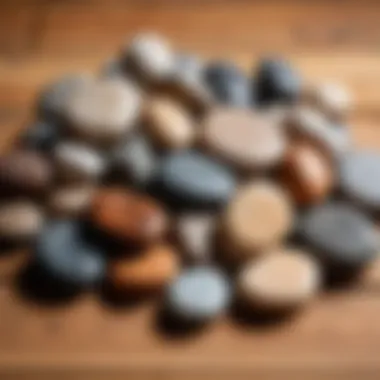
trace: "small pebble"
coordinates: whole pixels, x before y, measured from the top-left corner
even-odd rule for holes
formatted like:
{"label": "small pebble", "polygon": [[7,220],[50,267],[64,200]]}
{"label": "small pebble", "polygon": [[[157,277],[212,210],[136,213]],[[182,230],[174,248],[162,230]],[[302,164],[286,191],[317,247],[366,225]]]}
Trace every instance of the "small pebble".
{"label": "small pebble", "polygon": [[214,161],[214,160],[196,152],[182,152],[172,154],[165,158],[162,162],[155,177],[154,192],[169,204],[183,208],[217,208],[223,206],[232,196],[235,189],[235,180],[233,175],[228,169]]}
{"label": "small pebble", "polygon": [[232,293],[231,286],[228,279],[223,272],[216,268],[210,267],[195,267],[186,270],[170,285],[167,292],[166,303],[167,308],[170,313],[181,321],[199,323],[211,321],[225,312],[230,303]]}
{"label": "small pebble", "polygon": [[289,151],[284,160],[279,172],[280,181],[289,192],[297,204],[305,206],[319,203],[325,200],[330,193],[335,182],[335,175],[332,162],[319,150],[316,147],[304,142],[294,142],[291,146]]}
{"label": "small pebble", "polygon": [[379,238],[375,226],[365,214],[348,203],[342,202],[332,202],[324,204],[308,211],[300,221],[299,231],[300,235],[308,246],[324,261],[329,265],[336,266],[341,269],[348,268],[360,268],[374,258],[379,246]]}
{"label": "small pebble", "polygon": [[111,262],[109,266],[108,275],[109,280],[113,287],[120,292],[124,292],[131,296],[146,293],[156,292],[161,290],[178,275],[180,265],[179,254],[173,247],[166,245],[155,245],[149,247],[136,256],[119,258]]}
{"label": "small pebble", "polygon": [[288,249],[283,249],[263,256],[257,260],[251,262],[244,266],[238,275],[237,282],[237,294],[239,301],[247,311],[266,313],[288,312],[305,305],[309,301],[314,298],[320,287],[321,281],[321,271],[316,261],[311,257],[300,250]]}
{"label": "small pebble", "polygon": [[20,144],[21,147],[31,150],[43,152],[50,152],[58,142],[61,133],[59,125],[53,122],[38,121],[28,128],[21,137]]}
{"label": "small pebble", "polygon": [[19,149],[0,157],[0,192],[9,195],[17,195],[22,194],[39,196],[48,190],[51,184],[52,176],[53,175],[51,166],[48,160],[41,154],[35,151]]}
{"label": "small pebble", "polygon": [[154,98],[149,101],[145,108],[144,115],[144,121],[146,125],[146,131],[156,145],[166,149],[183,149],[190,146],[194,139],[195,133],[193,122],[190,115],[181,105],[167,98]]}
{"label": "small pebble", "polygon": [[222,223],[223,225],[224,238],[226,242],[228,260],[239,262],[253,256],[255,256],[277,245],[291,232],[294,221],[293,208],[291,203],[287,196],[282,189],[271,183],[263,180],[257,180],[246,184],[238,191],[226,209]]}
{"label": "small pebble", "polygon": [[260,62],[255,75],[255,81],[254,85],[256,92],[257,101],[261,104],[267,105],[274,103],[292,103],[298,99],[301,87],[301,79],[298,73],[291,67],[289,63],[281,59],[265,59]]}
{"label": "small pebble", "polygon": [[168,230],[168,218],[163,209],[154,200],[147,197],[122,188],[111,188],[100,191],[95,197],[92,205],[91,214],[91,219],[95,226],[112,236],[120,239],[132,244],[148,244],[156,241],[162,238]]}
{"label": "small pebble", "polygon": [[251,171],[267,169],[274,167],[282,158],[285,152],[286,142],[283,132],[269,117],[248,110],[234,109],[217,109],[210,113],[205,121],[202,142],[206,149],[211,153],[230,163],[239,169],[244,170]]}
{"label": "small pebble", "polygon": [[57,175],[61,178],[70,181],[84,182],[97,180],[104,174],[106,167],[106,163],[104,157],[98,152],[92,148],[81,143],[69,141],[63,141],[55,147],[53,154],[57,172]]}
{"label": "small pebble", "polygon": [[35,257],[38,264],[51,277],[63,283],[81,288],[86,287],[91,287],[99,284],[105,275],[106,267],[105,253],[100,246],[96,246],[86,238],[83,232],[83,227],[80,223],[73,221],[65,220],[63,221],[55,221],[49,222],[38,239],[35,248]]}

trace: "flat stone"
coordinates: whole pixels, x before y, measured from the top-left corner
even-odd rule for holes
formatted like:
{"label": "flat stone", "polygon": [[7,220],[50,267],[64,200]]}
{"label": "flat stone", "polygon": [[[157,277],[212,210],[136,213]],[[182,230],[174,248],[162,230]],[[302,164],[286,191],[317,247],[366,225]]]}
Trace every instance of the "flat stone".
{"label": "flat stone", "polygon": [[211,159],[201,154],[194,152],[184,152],[180,153],[174,153],[163,159],[155,177],[154,192],[170,204],[180,207],[213,208],[222,206],[229,200],[233,193],[235,188],[235,180],[232,174],[229,170]]}
{"label": "flat stone", "polygon": [[29,240],[35,237],[40,231],[44,222],[44,216],[41,208],[31,202],[24,200],[18,201],[9,201],[0,205],[0,238],[5,240],[14,241],[20,241]]}
{"label": "flat stone", "polygon": [[166,304],[170,313],[182,321],[191,322],[207,322],[219,316],[225,312],[230,303],[232,291],[228,278],[219,269],[211,267],[196,267],[186,269],[169,287],[166,299]]}
{"label": "flat stone", "polygon": [[380,154],[376,151],[352,151],[343,156],[340,162],[340,185],[341,189],[350,199],[355,201],[366,207],[370,210],[376,211],[380,211]]}
{"label": "flat stone", "polygon": [[343,202],[332,202],[316,207],[307,212],[300,221],[299,229],[300,235],[313,251],[327,263],[341,268],[360,267],[372,260],[378,250],[379,240],[375,227],[368,217],[362,212],[350,204]]}
{"label": "flat stone", "polygon": [[168,227],[168,217],[162,208],[153,199],[122,188],[109,188],[100,191],[95,197],[90,214],[92,221],[96,227],[108,234],[131,244],[148,244],[161,239],[167,231]]}
{"label": "flat stone", "polygon": [[52,150],[59,140],[61,132],[60,126],[53,122],[41,121],[37,121],[26,130],[21,137],[19,144],[22,147],[29,150],[33,150],[43,152],[49,152]]}
{"label": "flat stone", "polygon": [[80,223],[66,220],[49,222],[40,236],[35,247],[35,259],[39,266],[45,270],[47,274],[61,282],[78,287],[90,287],[99,284],[104,277],[106,269],[105,253],[100,246],[94,244],[87,239],[84,234]]}
{"label": "flat stone", "polygon": [[246,309],[253,312],[283,312],[290,311],[303,306],[314,298],[320,288],[321,282],[321,271],[317,262],[307,253],[300,250],[290,249],[279,249],[249,263],[241,269],[237,279],[237,293],[239,300]]}
{"label": "flat stone", "polygon": [[239,169],[250,171],[260,170],[272,168],[279,163],[285,153],[286,141],[282,129],[277,126],[274,120],[265,115],[253,111],[238,109],[217,109],[209,114],[204,123],[204,129],[202,139],[205,148],[213,154],[225,160]]}
{"label": "flat stone", "polygon": [[148,247],[137,255],[124,257],[111,262],[108,271],[108,278],[113,287],[120,292],[130,296],[160,291],[176,277],[179,271],[180,263],[179,254],[172,246],[162,244]]}

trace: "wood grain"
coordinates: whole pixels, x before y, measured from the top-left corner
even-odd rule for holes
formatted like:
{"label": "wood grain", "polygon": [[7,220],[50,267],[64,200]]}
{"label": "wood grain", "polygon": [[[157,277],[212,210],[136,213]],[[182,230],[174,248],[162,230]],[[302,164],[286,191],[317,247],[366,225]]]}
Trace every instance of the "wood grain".
{"label": "wood grain", "polygon": [[[140,30],[151,29],[164,33],[181,49],[198,51],[205,57],[226,57],[235,60],[249,71],[261,54],[281,53],[293,60],[307,79],[333,78],[345,82],[355,95],[356,107],[350,118],[350,125],[356,146],[380,149],[380,3],[376,1],[240,1],[123,1],[119,0],[101,1],[3,1],[0,5],[0,150],[8,150],[14,137],[33,117],[33,101],[42,85],[62,73],[97,69],[108,58],[115,55],[125,39]],[[25,251],[3,255],[0,259],[0,379],[75,378],[79,376],[92,379],[151,378],[229,378],[233,377],[267,379],[378,379],[380,374],[378,355],[380,348],[380,262],[369,269],[360,285],[353,289],[322,294],[320,299],[289,323],[270,327],[252,326],[248,328],[225,317],[200,335],[178,340],[169,337],[156,328],[154,303],[123,310],[108,307],[94,294],[84,295],[69,305],[52,307],[42,306],[22,297],[15,285],[15,279],[29,257]]]}

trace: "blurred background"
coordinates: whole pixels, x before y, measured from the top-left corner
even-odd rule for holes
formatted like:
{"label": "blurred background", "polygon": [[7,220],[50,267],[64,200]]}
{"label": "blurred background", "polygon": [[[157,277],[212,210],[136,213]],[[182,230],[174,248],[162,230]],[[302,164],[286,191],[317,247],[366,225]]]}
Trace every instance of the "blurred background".
{"label": "blurred background", "polygon": [[[87,0],[0,0],[0,150],[7,150],[13,138],[32,116],[34,99],[41,86],[64,73],[88,70],[96,72],[108,60],[116,56],[122,43],[139,31],[153,30],[164,35],[180,50],[195,52],[206,58],[222,57],[232,59],[249,71],[261,55],[276,53],[284,56],[294,63],[307,79],[333,79],[345,83],[353,92],[356,106],[349,122],[357,145],[380,148],[380,1],[356,0],[308,0],[229,0]],[[332,370],[334,379],[378,378],[377,356],[380,348],[379,304],[376,294],[333,294],[313,306],[307,315],[288,329],[254,332],[250,335],[224,322],[214,327],[211,333],[193,343],[173,347],[146,329],[150,316],[144,308],[128,314],[101,309],[97,302],[89,296],[69,309],[41,311],[34,306],[22,304],[11,295],[8,285],[23,256],[0,258],[0,379],[17,378],[51,378],[57,368],[73,370],[80,368],[90,371],[92,379],[123,377],[125,373],[141,378],[172,374],[194,374],[194,369],[217,370],[226,359],[228,371],[217,371],[218,376],[229,376],[239,370],[248,376],[255,374],[261,378],[311,378],[305,374],[312,372],[320,379],[328,368]],[[368,284],[379,284],[380,270],[374,270],[374,275],[368,279]]]}

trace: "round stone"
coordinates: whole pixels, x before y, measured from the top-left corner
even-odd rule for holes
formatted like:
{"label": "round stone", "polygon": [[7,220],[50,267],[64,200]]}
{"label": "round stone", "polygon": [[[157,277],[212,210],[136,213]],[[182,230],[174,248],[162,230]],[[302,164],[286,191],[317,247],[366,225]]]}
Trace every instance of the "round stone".
{"label": "round stone", "polygon": [[227,161],[239,169],[251,171],[260,170],[271,168],[280,162],[285,152],[286,144],[286,140],[282,130],[274,123],[274,119],[270,118],[266,115],[259,114],[252,111],[240,109],[217,109],[209,114],[205,121],[202,141],[206,149],[222,159]]}
{"label": "round stone", "polygon": [[380,176],[380,154],[377,152],[368,150],[366,151],[352,151],[343,156],[340,162],[340,185],[342,192],[352,200],[361,204],[370,210],[376,211],[380,210],[380,190],[379,186]]}
{"label": "round stone", "polygon": [[215,216],[209,213],[194,213],[189,212],[179,216],[177,220],[175,231],[178,243],[182,249],[186,259],[192,263],[201,263],[208,262],[212,258],[213,250],[214,234],[216,225]]}
{"label": "round stone", "polygon": [[52,177],[52,169],[49,163],[43,155],[37,152],[19,149],[1,157],[0,158],[0,188],[2,193],[13,195],[17,194],[34,195],[40,195],[50,188]]}
{"label": "round stone", "polygon": [[305,206],[322,202],[330,193],[335,182],[335,175],[332,162],[319,150],[316,147],[304,142],[294,142],[291,146],[289,151],[284,160],[279,172],[280,181],[289,192],[297,204]]}
{"label": "round stone", "polygon": [[211,267],[196,267],[187,269],[170,285],[167,293],[166,302],[169,312],[181,320],[188,322],[206,322],[215,318],[224,313],[230,303],[232,290],[228,278],[219,269]]}
{"label": "round stone", "polygon": [[181,105],[167,98],[152,98],[145,107],[144,118],[147,132],[155,144],[160,147],[168,149],[183,149],[189,146],[193,141],[195,133],[193,122],[190,115]]}
{"label": "round stone", "polygon": [[148,247],[138,255],[130,257],[125,257],[111,261],[108,271],[108,277],[110,282],[117,291],[129,293],[130,295],[155,292],[162,290],[178,274],[180,265],[179,255],[173,247],[161,244]]}
{"label": "round stone", "polygon": [[365,264],[373,258],[378,250],[379,242],[378,234],[373,224],[366,215],[348,203],[340,202],[332,202],[319,206],[307,212],[301,220],[299,228],[300,235],[314,252],[318,255],[328,264],[342,268],[360,267]]}
{"label": "round stone", "polygon": [[136,135],[129,139],[128,139],[116,149],[113,155],[111,164],[120,177],[135,186],[140,187],[144,187],[152,180],[157,164],[158,158],[151,145],[143,135]]}
{"label": "round stone", "polygon": [[66,107],[66,116],[71,132],[75,135],[90,142],[101,145],[109,145],[115,143],[132,129],[139,115],[141,99],[140,93],[136,87],[125,79],[111,78],[103,78],[96,81],[90,82],[83,86],[72,95]]}
{"label": "round stone", "polygon": [[40,231],[44,222],[44,218],[42,210],[36,205],[28,201],[19,200],[21,201],[13,201],[1,204],[0,207],[0,238],[5,240],[16,241],[21,241],[28,240],[35,237]]}
{"label": "round stone", "polygon": [[168,227],[168,218],[163,209],[153,200],[145,196],[137,194],[122,188],[109,188],[99,192],[95,197],[92,205],[91,214],[92,221],[98,228],[111,235],[132,244],[146,244],[151,243],[160,239],[165,235]]}
{"label": "round stone", "polygon": [[240,69],[230,62],[213,62],[205,69],[204,78],[215,98],[220,103],[234,107],[250,107],[253,102],[252,89],[247,77]]}
{"label": "round stone", "polygon": [[289,63],[282,59],[274,58],[266,59],[260,62],[256,74],[253,76],[256,78],[255,83],[257,101],[261,104],[280,103],[291,103],[297,100],[299,96],[301,85],[301,79],[298,73],[291,67]]}
{"label": "round stone", "polygon": [[223,206],[231,197],[235,189],[235,180],[233,176],[227,169],[211,159],[196,152],[183,152],[172,154],[165,158],[157,171],[153,191],[167,202],[173,205],[182,207],[211,208]]}
{"label": "round stone", "polygon": [[63,141],[56,146],[53,153],[58,176],[66,180],[83,182],[97,180],[104,172],[106,168],[106,163],[104,157],[98,152],[92,148],[81,143],[69,141]]}
{"label": "round stone", "polygon": [[226,209],[223,220],[223,224],[224,238],[227,242],[228,250],[227,255],[234,261],[239,262],[247,258],[260,254],[264,251],[277,245],[289,234],[293,226],[294,218],[292,205],[286,194],[280,188],[273,184],[262,180],[263,181],[253,181],[243,186],[236,194]]}
{"label": "round stone", "polygon": [[50,194],[48,201],[48,208],[51,213],[56,216],[63,217],[72,217],[80,215],[84,213],[89,207],[91,203],[95,190],[93,186],[88,184],[75,184],[73,185],[67,185],[58,188]]}
{"label": "round stone", "polygon": [[50,152],[58,142],[60,135],[60,128],[56,123],[43,121],[38,121],[26,130],[21,137],[20,145],[24,148],[37,151],[46,152]]}
{"label": "round stone", "polygon": [[99,284],[104,277],[106,269],[105,253],[100,246],[95,245],[86,238],[83,232],[83,226],[76,222],[66,220],[62,221],[55,221],[48,223],[37,241],[35,249],[35,259],[39,266],[45,270],[47,274],[61,282],[78,287],[87,287]]}
{"label": "round stone", "polygon": [[238,275],[237,282],[237,293],[239,300],[247,310],[262,312],[281,312],[290,311],[303,305],[308,302],[315,296],[321,285],[321,273],[320,268],[315,260],[307,254],[299,250],[289,249],[283,249],[266,255],[258,259],[251,262],[244,266]]}

